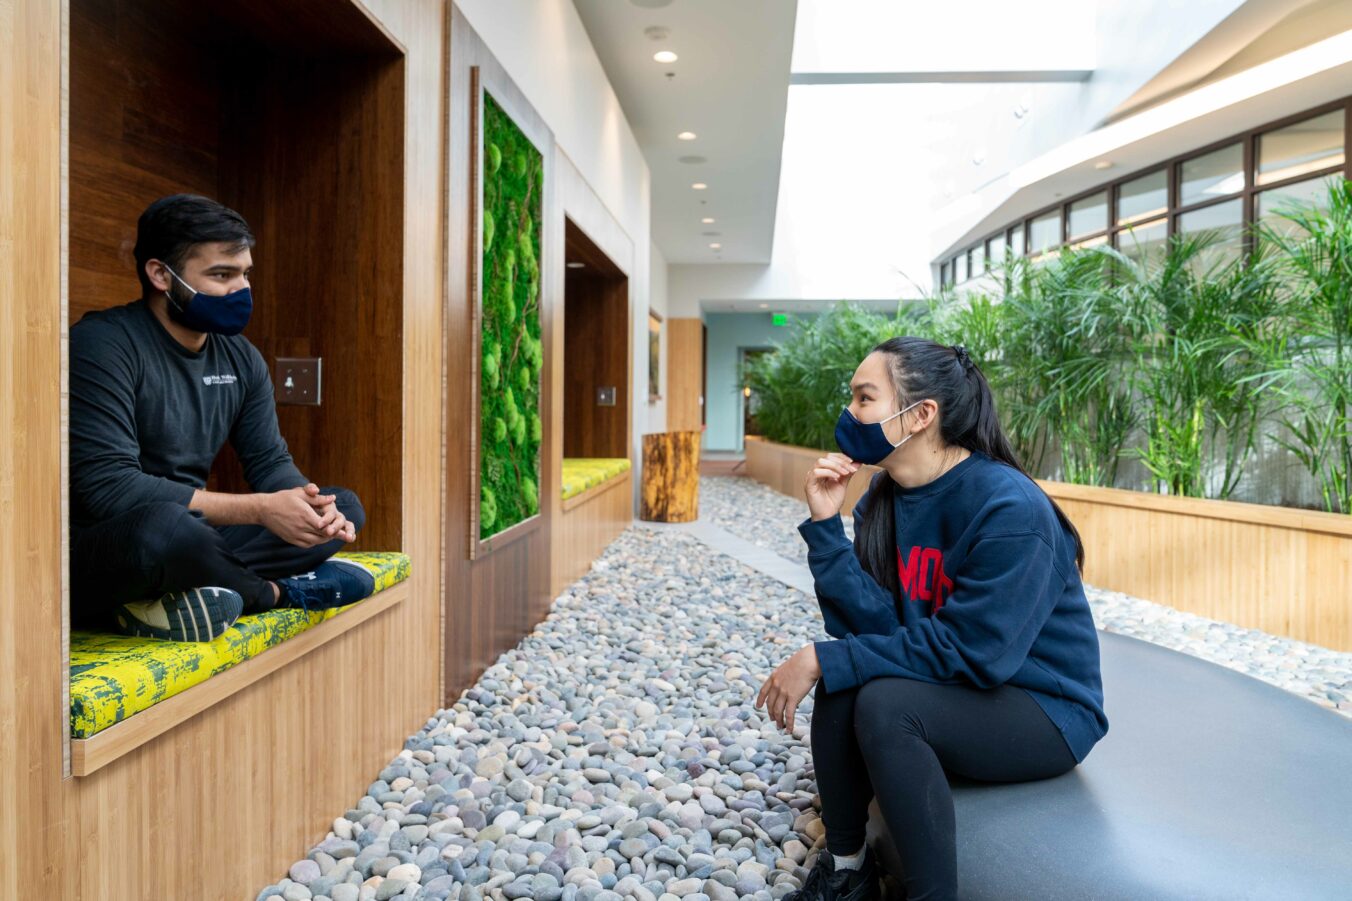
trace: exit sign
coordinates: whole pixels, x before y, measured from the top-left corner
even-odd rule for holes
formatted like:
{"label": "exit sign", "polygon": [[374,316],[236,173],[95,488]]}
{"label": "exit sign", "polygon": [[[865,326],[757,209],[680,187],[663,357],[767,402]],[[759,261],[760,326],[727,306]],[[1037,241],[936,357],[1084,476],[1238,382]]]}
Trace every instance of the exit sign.
{"label": "exit sign", "polygon": [[785,313],[772,313],[772,326],[786,326],[788,322],[788,315]]}

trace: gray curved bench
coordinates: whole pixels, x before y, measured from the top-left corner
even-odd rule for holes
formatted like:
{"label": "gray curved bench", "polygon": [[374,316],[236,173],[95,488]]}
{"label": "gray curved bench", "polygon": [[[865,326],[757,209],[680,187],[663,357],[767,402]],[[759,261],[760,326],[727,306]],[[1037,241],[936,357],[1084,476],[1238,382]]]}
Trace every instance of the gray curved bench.
{"label": "gray curved bench", "polygon": [[[1031,783],[991,785],[951,777],[956,807],[960,896],[964,899],[1076,901],[1087,899],[1225,899],[1352,899],[1352,721],[1290,693],[1206,661],[1128,637],[1099,632],[1109,732],[1079,767],[1060,777]],[[886,871],[900,873],[899,862],[874,804],[869,836]]]}

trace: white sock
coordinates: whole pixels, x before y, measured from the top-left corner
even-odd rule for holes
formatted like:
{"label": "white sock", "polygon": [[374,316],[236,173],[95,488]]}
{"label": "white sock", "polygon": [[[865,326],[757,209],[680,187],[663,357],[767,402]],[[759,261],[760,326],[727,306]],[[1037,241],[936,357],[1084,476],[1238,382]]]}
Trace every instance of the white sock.
{"label": "white sock", "polygon": [[864,861],[866,850],[866,846],[860,848],[857,852],[851,855],[833,855],[835,869],[840,870],[860,870]]}

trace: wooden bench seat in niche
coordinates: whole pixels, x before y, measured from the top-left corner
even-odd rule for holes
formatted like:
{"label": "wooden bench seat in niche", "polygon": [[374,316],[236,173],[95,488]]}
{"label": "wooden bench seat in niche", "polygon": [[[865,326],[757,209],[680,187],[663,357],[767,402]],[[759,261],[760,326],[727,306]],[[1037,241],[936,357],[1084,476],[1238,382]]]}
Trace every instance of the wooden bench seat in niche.
{"label": "wooden bench seat in niche", "polygon": [[607,481],[631,469],[631,461],[627,458],[563,458],[562,463],[562,498],[566,500]]}
{"label": "wooden bench seat in niche", "polygon": [[[289,608],[242,616],[232,627],[214,641],[198,643],[174,642],[89,631],[72,631],[70,637],[70,707],[72,739],[85,739],[250,658],[366,601],[369,597],[349,605],[310,612]],[[410,558],[402,553],[339,553],[336,558],[361,565],[375,577],[375,594],[409,578]]]}

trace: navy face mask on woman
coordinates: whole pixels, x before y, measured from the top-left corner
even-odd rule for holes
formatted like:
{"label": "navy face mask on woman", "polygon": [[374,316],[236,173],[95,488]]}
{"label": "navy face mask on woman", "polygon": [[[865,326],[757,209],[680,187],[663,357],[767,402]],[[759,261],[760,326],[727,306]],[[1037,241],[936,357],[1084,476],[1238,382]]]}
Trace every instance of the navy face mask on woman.
{"label": "navy face mask on woman", "polygon": [[869,423],[860,422],[850,411],[848,406],[842,409],[835,431],[835,440],[842,451],[854,461],[869,464],[876,464],[880,462],[912,437],[914,433],[908,435],[895,445],[888,439],[882,427],[884,423],[903,414],[924,401],[918,401],[879,422]]}
{"label": "navy face mask on woman", "polygon": [[241,333],[251,317],[252,307],[252,297],[250,288],[246,287],[224,295],[209,295],[196,291],[166,265],[165,268],[185,287],[194,292],[187,304],[181,304],[173,295],[172,291],[166,292],[171,317],[184,327],[200,332],[232,336]]}

